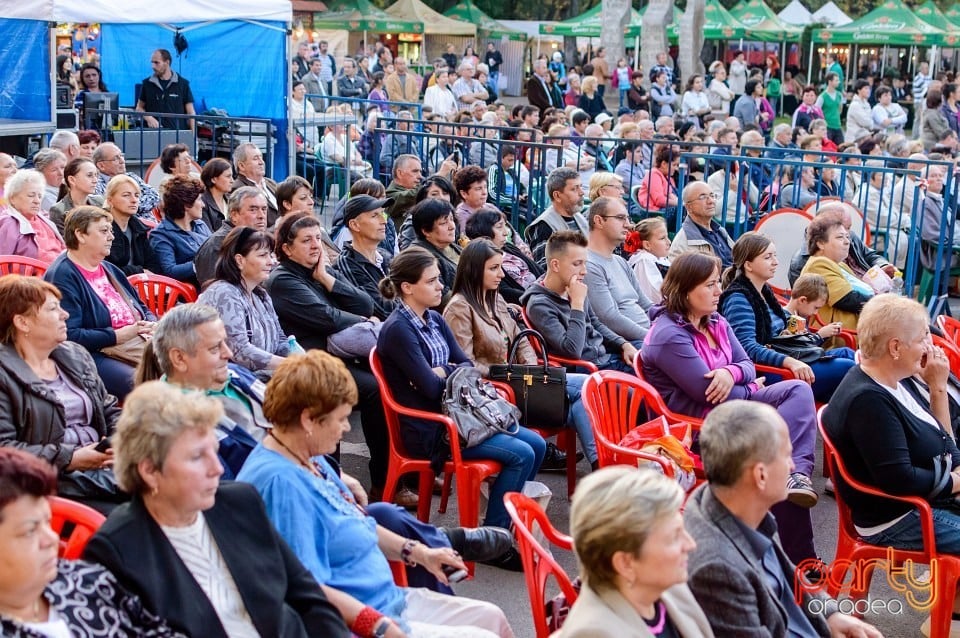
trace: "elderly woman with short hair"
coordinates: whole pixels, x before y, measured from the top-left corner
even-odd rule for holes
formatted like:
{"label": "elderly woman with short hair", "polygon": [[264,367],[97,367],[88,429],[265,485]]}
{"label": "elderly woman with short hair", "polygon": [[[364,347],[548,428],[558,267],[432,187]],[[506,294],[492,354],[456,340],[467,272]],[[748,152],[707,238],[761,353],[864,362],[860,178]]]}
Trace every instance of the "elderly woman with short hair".
{"label": "elderly woman with short hair", "polygon": [[202,220],[203,204],[200,197],[204,190],[202,184],[198,179],[174,175],[161,185],[163,220],[149,235],[151,245],[160,265],[160,273],[199,288],[194,260],[200,247],[212,233]]}
{"label": "elderly woman with short hair", "polygon": [[583,582],[583,587],[559,634],[559,638],[644,638],[656,636],[673,636],[710,638],[714,635],[706,617],[687,585],[687,557],[697,544],[685,530],[681,509],[684,498],[683,490],[676,482],[650,470],[615,467],[598,470],[581,481],[573,498],[570,515],[570,528]]}
{"label": "elderly woman with short hair", "polygon": [[4,185],[4,195],[8,204],[5,210],[6,214],[0,217],[0,254],[17,255],[38,259],[46,263],[52,262],[64,249],[63,238],[53,222],[44,214],[42,204],[46,182],[43,175],[34,169],[18,170]]}
{"label": "elderly woman with short hair", "polygon": [[430,547],[414,538],[392,532],[361,508],[336,468],[324,455],[334,454],[344,433],[350,430],[348,418],[358,399],[357,387],[342,360],[316,349],[304,355],[295,355],[280,364],[266,390],[263,412],[274,426],[260,445],[252,452],[237,479],[251,483],[262,495],[269,515],[278,530],[322,586],[357,633],[358,616],[368,615],[375,619],[371,628],[383,629],[377,636],[403,636],[405,631],[414,636],[483,637],[514,636],[503,612],[490,603],[439,594],[420,588],[402,588],[395,585],[388,563],[388,558],[422,566],[443,583],[448,582],[442,568],[465,569],[462,560],[451,547]]}
{"label": "elderly woman with short hair", "polygon": [[120,414],[117,399],[108,393],[89,353],[80,345],[67,341],[67,314],[60,306],[61,292],[51,284],[35,277],[8,275],[0,278],[0,445],[22,449],[52,464],[60,474],[60,495],[84,501],[115,502],[126,500],[118,491],[111,470],[112,450],[97,450],[98,444],[112,433]]}
{"label": "elderly woman with short hair", "polygon": [[[960,555],[960,516],[955,508],[960,491],[960,452],[952,436],[947,389],[949,365],[943,350],[931,344],[928,313],[922,305],[908,298],[886,294],[868,300],[859,316],[858,331],[861,361],[843,379],[822,416],[823,425],[852,478],[891,495],[920,497],[933,506],[934,535],[938,552]],[[837,489],[849,507],[858,533],[869,543],[903,549],[919,549],[923,543],[919,511],[907,503],[867,495],[849,487],[843,480],[835,478]],[[926,387],[904,383],[917,375]],[[960,600],[954,602],[954,618],[960,609]]]}
{"label": "elderly woman with short hair", "polygon": [[50,465],[21,450],[2,448],[0,452],[0,562],[4,565],[0,580],[0,635],[18,638],[31,638],[39,636],[143,636],[166,637],[183,636],[165,625],[163,621],[144,609],[142,603],[119,586],[114,576],[101,566],[77,560],[57,560],[60,536],[50,527],[51,505],[48,499],[57,489],[56,473]]}
{"label": "elderly woman with short hair", "polygon": [[122,400],[132,387],[134,366],[120,358],[115,358],[116,352],[103,352],[112,346],[122,346],[133,340],[146,340],[152,332],[155,317],[146,307],[121,270],[105,259],[110,252],[113,237],[111,216],[100,208],[82,206],[73,210],[67,217],[65,224],[66,251],[52,263],[44,278],[56,286],[63,295],[62,306],[69,315],[67,319],[67,338],[90,351],[97,366],[97,371],[109,392]]}
{"label": "elderly woman with short hair", "polygon": [[34,155],[34,167],[43,176],[45,184],[42,205],[43,210],[48,210],[59,200],[59,191],[64,179],[64,170],[67,163],[67,159],[63,152],[53,148],[43,148]]}
{"label": "elderly woman with short hair", "polygon": [[348,633],[338,612],[326,598],[317,583],[274,529],[254,488],[244,483],[219,483],[223,469],[217,456],[218,444],[215,427],[224,412],[220,401],[158,381],[140,385],[128,398],[114,438],[117,477],[121,486],[134,496],[132,502],[116,509],[86,546],[84,558],[105,565],[126,588],[140,596],[146,608],[168,622],[175,629],[191,636],[274,636],[280,638],[316,636],[346,637]]}
{"label": "elderly woman with short hair", "polygon": [[841,212],[828,211],[817,215],[807,228],[807,246],[810,256],[800,274],[814,274],[822,276],[828,284],[828,301],[817,314],[825,324],[840,322],[845,329],[853,330],[857,329],[857,318],[864,305],[874,294],[872,288],[857,277],[846,264],[851,244],[850,232],[843,224]]}

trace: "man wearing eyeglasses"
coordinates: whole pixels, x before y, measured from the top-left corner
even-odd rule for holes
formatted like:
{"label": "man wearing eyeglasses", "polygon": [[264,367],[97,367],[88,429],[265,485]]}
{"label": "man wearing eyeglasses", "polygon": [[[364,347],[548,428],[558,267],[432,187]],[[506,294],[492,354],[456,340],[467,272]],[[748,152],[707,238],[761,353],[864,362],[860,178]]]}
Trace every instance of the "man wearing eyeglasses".
{"label": "man wearing eyeglasses", "polygon": [[683,190],[682,199],[686,213],[680,230],[673,239],[669,255],[672,260],[690,249],[721,258],[724,269],[733,263],[732,253],[733,241],[724,228],[713,219],[716,209],[717,197],[706,183],[695,181],[688,184]]}
{"label": "man wearing eyeglasses", "polygon": [[126,172],[125,159],[123,153],[119,147],[113,143],[105,142],[96,148],[93,153],[92,159],[99,172],[98,182],[95,189],[95,194],[100,195],[105,194],[107,184],[112,177],[122,174],[126,174],[136,182],[140,190],[140,198],[138,208],[138,216],[154,220],[153,211],[159,204],[160,200],[159,192],[141,179],[136,173]]}
{"label": "man wearing eyeglasses", "polygon": [[624,241],[631,223],[622,197],[600,196],[592,202],[587,213],[589,227],[586,282],[589,302],[599,320],[612,331],[639,348],[650,327],[650,322],[647,312],[652,303],[641,290],[632,269],[625,259],[613,253]]}

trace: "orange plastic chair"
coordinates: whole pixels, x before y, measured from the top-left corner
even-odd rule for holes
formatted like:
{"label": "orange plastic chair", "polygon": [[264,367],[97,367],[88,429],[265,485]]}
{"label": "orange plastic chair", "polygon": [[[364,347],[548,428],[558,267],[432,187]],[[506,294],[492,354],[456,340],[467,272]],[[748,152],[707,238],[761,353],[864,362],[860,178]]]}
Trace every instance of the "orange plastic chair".
{"label": "orange plastic chair", "polygon": [[197,295],[195,288],[191,285],[171,278],[159,275],[142,273],[129,276],[128,281],[134,286],[143,302],[154,314],[158,318],[162,317],[165,313],[181,302],[187,303],[196,301]]}
{"label": "orange plastic chair", "polygon": [[[919,512],[923,546],[922,550],[902,550],[871,544],[863,540],[855,529],[851,513],[838,488],[835,494],[838,511],[838,533],[836,553],[828,581],[828,592],[835,599],[840,592],[842,583],[849,592],[849,597],[856,602],[867,595],[876,559],[884,565],[890,556],[897,567],[908,561],[918,564],[929,564],[936,559],[937,569],[929,570],[935,579],[931,591],[935,592],[936,600],[931,611],[931,638],[948,638],[951,634],[952,609],[960,570],[960,557],[937,553],[931,506],[925,499],[913,496],[896,496],[871,487],[853,478],[844,464],[823,425],[821,408],[818,412],[818,427],[824,443],[824,462],[829,464],[831,476],[858,492],[912,505]],[[857,570],[848,586],[844,583],[848,569],[853,565]]]}
{"label": "orange plastic chair", "polygon": [[940,314],[936,318],[936,324],[943,333],[945,337],[952,341],[956,345],[960,348],[960,321],[949,316]]}
{"label": "orange plastic chair", "polygon": [[375,347],[369,357],[372,372],[379,386],[387,424],[390,445],[387,476],[383,496],[384,502],[392,502],[401,475],[409,473],[417,473],[419,477],[418,489],[419,497],[417,516],[422,522],[428,522],[435,475],[429,459],[416,458],[407,453],[400,434],[400,415],[434,422],[446,429],[450,443],[452,461],[448,460],[444,466],[445,478],[439,513],[445,513],[449,494],[450,476],[456,476],[458,507],[461,527],[477,527],[479,516],[480,483],[487,477],[498,473],[501,468],[500,463],[486,460],[474,460],[466,461],[462,459],[457,428],[453,421],[444,415],[405,407],[396,401],[383,373],[382,362]]}
{"label": "orange plastic chair", "polygon": [[0,258],[0,275],[17,274],[25,276],[32,276],[43,277],[47,269],[48,264],[34,258],[16,255],[2,255]]}
{"label": "orange plastic chair", "polygon": [[90,507],[62,497],[48,496],[51,509],[51,527],[61,537],[58,555],[61,559],[73,560],[79,559],[88,541],[96,532],[105,520],[103,515]]}
{"label": "orange plastic chair", "polygon": [[658,435],[672,434],[682,440],[693,423],[666,416],[662,411],[662,399],[655,389],[646,382],[629,374],[613,371],[602,371],[590,375],[583,387],[581,393],[597,446],[599,465],[603,467],[614,465],[630,465],[636,467],[639,461],[654,462],[660,465],[665,475],[672,477],[674,473],[671,464],[661,457],[619,445],[620,441],[632,430],[638,427],[650,428],[659,432]]}
{"label": "orange plastic chair", "polygon": [[535,524],[550,543],[563,550],[572,551],[573,543],[570,536],[561,533],[554,528],[540,506],[530,498],[512,491],[504,496],[505,507],[513,522],[518,548],[524,569],[524,574],[532,611],[536,638],[547,638],[549,634],[545,605],[547,581],[551,576],[555,579],[570,606],[577,600],[578,593],[569,577],[556,561],[549,550],[544,548],[532,533]]}

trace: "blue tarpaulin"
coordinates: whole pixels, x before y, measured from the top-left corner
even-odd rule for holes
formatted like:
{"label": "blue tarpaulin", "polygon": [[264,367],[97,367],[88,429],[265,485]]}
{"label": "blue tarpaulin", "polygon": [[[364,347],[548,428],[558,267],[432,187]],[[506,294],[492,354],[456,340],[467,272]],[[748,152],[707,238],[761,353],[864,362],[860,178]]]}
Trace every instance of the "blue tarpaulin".
{"label": "blue tarpaulin", "polygon": [[[230,116],[270,118],[277,131],[273,156],[273,174],[282,178],[288,174],[286,132],[286,99],[289,64],[285,57],[286,37],[286,23],[229,20],[220,22],[177,24],[102,24],[102,54],[103,78],[110,91],[119,92],[122,106],[134,106],[134,86],[151,75],[150,58],[153,51],[163,47],[173,55],[172,69],[189,80],[198,114],[209,108],[224,109]],[[172,44],[177,27],[190,45],[181,57]]]}
{"label": "blue tarpaulin", "polygon": [[0,118],[36,121],[51,121],[51,91],[50,28],[47,22],[33,20],[3,19],[0,24]]}

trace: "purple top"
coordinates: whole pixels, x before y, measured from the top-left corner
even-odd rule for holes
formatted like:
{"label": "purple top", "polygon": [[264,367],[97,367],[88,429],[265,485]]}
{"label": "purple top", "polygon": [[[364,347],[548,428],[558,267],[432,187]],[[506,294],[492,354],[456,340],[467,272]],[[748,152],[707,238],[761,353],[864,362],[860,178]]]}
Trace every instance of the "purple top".
{"label": "purple top", "polygon": [[643,374],[646,380],[660,392],[669,408],[677,413],[698,417],[704,417],[714,406],[706,402],[705,393],[712,380],[703,376],[712,370],[723,368],[730,372],[735,382],[728,399],[749,399],[758,388],[754,382],[757,370],[738,341],[726,320],[716,312],[708,319],[708,329],[716,344],[716,349],[710,346],[705,336],[684,318],[667,312],[662,306],[656,306],[649,311],[653,323],[644,341],[642,352]]}

